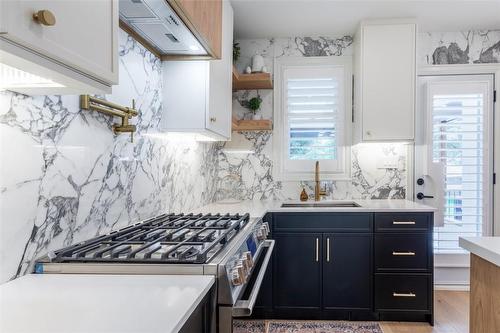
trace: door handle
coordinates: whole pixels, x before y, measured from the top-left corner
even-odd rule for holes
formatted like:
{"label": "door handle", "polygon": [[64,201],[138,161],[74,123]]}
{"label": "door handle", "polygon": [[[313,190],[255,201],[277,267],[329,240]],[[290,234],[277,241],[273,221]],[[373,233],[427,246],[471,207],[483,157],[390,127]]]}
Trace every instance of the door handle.
{"label": "door handle", "polygon": [[434,198],[434,196],[431,196],[425,195],[421,192],[420,191],[417,195],[417,199],[421,200],[425,198]]}
{"label": "door handle", "polygon": [[330,238],[327,238],[327,245],[326,258],[327,262],[330,262]]}
{"label": "door handle", "polygon": [[319,262],[319,238],[316,238],[316,262]]}

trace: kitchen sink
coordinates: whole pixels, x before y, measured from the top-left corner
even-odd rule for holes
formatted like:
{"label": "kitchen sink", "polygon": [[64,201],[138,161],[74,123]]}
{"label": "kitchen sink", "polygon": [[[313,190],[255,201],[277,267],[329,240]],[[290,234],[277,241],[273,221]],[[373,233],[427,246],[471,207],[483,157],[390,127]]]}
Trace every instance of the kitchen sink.
{"label": "kitchen sink", "polygon": [[341,202],[305,202],[284,203],[280,206],[283,208],[317,208],[326,208],[347,207],[361,207],[360,205],[355,202],[351,201],[345,201]]}

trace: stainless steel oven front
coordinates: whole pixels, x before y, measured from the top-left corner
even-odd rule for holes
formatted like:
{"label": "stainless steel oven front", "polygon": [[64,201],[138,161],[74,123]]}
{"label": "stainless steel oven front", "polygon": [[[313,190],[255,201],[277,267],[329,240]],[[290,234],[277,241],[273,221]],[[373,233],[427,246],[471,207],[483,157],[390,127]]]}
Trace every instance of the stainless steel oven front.
{"label": "stainless steel oven front", "polygon": [[232,323],[234,317],[247,317],[251,315],[257,299],[267,269],[274,249],[275,240],[266,239],[269,232],[269,227],[267,223],[260,221],[254,225],[253,230],[244,240],[238,242],[231,252],[232,254],[226,257],[218,268],[217,309],[218,319],[217,328],[219,333],[232,333]]}

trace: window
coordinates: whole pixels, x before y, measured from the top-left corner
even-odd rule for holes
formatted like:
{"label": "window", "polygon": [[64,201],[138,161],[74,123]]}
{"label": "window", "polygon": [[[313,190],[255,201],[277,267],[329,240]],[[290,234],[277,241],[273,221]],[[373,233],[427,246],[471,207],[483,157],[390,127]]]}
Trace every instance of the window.
{"label": "window", "polygon": [[348,177],[350,159],[348,148],[350,132],[351,92],[351,57],[332,57],[310,58],[303,57],[277,59],[275,79],[278,83],[275,88],[275,109],[274,113],[275,125],[275,160],[278,162],[275,169],[277,178],[284,180],[304,180],[311,179],[316,161],[320,161],[321,171],[325,178],[336,179]]}
{"label": "window", "polygon": [[440,218],[442,226],[435,227],[434,238],[434,248],[437,253],[463,253],[458,243],[459,237],[475,237],[489,234],[489,229],[491,218],[491,172],[492,154],[491,147],[492,129],[489,122],[491,110],[491,81],[472,81],[479,79],[471,77],[470,82],[464,78],[453,79],[449,78],[444,82],[436,82],[429,85],[429,103],[431,114],[429,119],[431,159],[434,164],[440,165],[443,171],[443,183],[441,187],[443,198],[440,204],[440,214],[435,218]]}

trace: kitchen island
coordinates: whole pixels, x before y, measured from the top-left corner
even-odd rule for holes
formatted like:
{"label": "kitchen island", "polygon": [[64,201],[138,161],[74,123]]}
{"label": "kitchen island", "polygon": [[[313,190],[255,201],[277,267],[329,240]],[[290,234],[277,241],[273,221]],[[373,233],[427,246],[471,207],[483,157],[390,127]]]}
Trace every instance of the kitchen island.
{"label": "kitchen island", "polygon": [[463,248],[471,252],[470,289],[470,316],[469,325],[471,333],[481,333],[500,332],[500,237],[476,237],[472,238],[460,238],[459,244]]}
{"label": "kitchen island", "polygon": [[47,333],[62,332],[66,333],[87,332],[134,332],[151,333],[155,332],[170,333],[198,331],[196,323],[192,323],[192,316],[197,313],[200,305],[211,291],[215,281],[214,276],[162,275],[106,275],[64,274],[29,274],[0,286],[0,332],[30,332]]}

